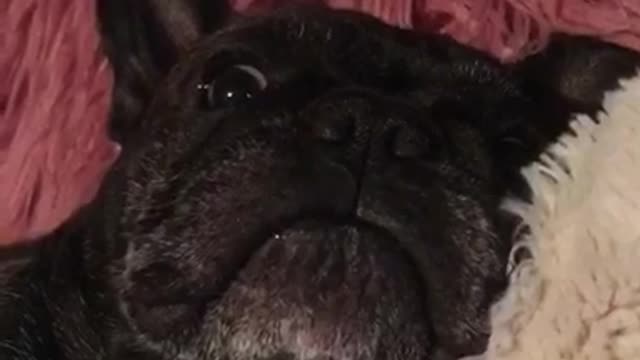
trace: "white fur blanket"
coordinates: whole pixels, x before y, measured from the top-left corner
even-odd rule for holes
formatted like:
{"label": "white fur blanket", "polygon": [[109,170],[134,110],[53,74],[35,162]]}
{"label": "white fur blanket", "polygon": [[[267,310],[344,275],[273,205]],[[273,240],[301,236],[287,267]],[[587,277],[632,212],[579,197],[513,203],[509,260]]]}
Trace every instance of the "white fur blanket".
{"label": "white fur blanket", "polygon": [[606,95],[603,111],[596,121],[585,116],[577,116],[572,123],[573,134],[566,134],[542,156],[539,162],[522,170],[534,191],[533,204],[510,201],[505,205],[520,216],[531,228],[531,234],[515,248],[526,247],[534,257],[515,266],[507,294],[491,310],[492,335],[487,353],[478,358],[486,360],[615,360],[640,360],[640,72],[637,77],[622,81],[620,89]]}

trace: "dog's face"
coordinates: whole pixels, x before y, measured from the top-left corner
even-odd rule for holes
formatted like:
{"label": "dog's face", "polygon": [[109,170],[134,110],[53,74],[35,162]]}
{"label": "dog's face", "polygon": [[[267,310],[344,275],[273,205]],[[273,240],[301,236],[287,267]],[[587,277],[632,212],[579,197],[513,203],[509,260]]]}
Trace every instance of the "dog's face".
{"label": "dog's face", "polygon": [[[222,27],[204,32],[194,2],[170,5],[154,3],[155,14],[174,13],[174,18],[140,14],[147,23],[155,22],[164,33],[144,40],[160,44],[143,53],[121,51],[114,40],[110,56],[117,69],[115,116],[140,135],[125,143],[125,154],[113,176],[122,182],[112,187],[114,212],[110,224],[118,250],[111,263],[109,284],[128,326],[128,341],[163,358],[208,359],[427,359],[438,353],[458,356],[482,351],[488,337],[487,308],[505,286],[509,223],[498,210],[501,199],[511,191],[518,191],[517,171],[558,134],[539,118],[558,121],[568,113],[541,104],[519,79],[519,69],[507,68],[449,40],[393,28],[359,14],[308,8],[288,9],[261,17],[227,18]],[[132,93],[130,84],[136,79],[126,61],[118,62],[122,54],[138,59],[144,71],[156,70],[157,81],[147,80],[151,94]],[[191,48],[185,56],[174,56],[186,48]],[[131,110],[135,100],[142,111]]]}
{"label": "dog's face", "polygon": [[103,1],[100,10],[103,34],[116,75],[113,120],[124,153],[103,188],[97,227],[91,230],[84,257],[92,279],[105,294],[101,310],[113,314],[103,335],[114,358],[175,359],[433,359],[437,356],[458,356],[482,352],[488,336],[487,309],[507,284],[505,270],[512,221],[498,211],[502,197],[521,190],[517,172],[562,130],[571,107],[588,108],[626,69],[596,71],[610,82],[580,85],[578,89],[556,85],[546,88],[529,77],[552,63],[576,70],[567,64],[539,58],[522,67],[505,67],[448,39],[393,28],[363,15],[305,7],[288,9],[257,17],[221,17],[223,7],[208,1]]}
{"label": "dog's face", "polygon": [[[501,240],[497,230],[499,201],[508,184],[503,180],[507,168],[493,160],[510,145],[506,139],[527,123],[524,109],[532,107],[501,68],[473,52],[439,38],[425,39],[351,13],[295,9],[257,18],[238,20],[202,40],[191,53],[177,63],[159,85],[142,118],[145,138],[123,161],[125,182],[117,237],[126,248],[112,280],[127,319],[143,339],[175,357],[180,354],[201,359],[426,359],[437,346],[458,354],[481,351],[488,333],[485,315],[488,307],[505,282],[505,259],[510,245]],[[503,129],[486,126],[492,121],[500,122]]]}

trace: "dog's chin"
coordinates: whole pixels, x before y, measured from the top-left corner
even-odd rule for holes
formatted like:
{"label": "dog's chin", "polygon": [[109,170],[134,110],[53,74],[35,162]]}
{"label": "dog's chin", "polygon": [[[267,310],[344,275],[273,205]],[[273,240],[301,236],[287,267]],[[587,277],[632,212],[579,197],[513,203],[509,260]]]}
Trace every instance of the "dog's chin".
{"label": "dog's chin", "polygon": [[213,308],[206,324],[213,327],[204,332],[215,333],[213,348],[222,349],[230,359],[252,358],[315,359],[359,359],[388,358],[382,354],[402,354],[408,358],[422,358],[430,353],[429,322],[424,311],[425,299],[420,281],[409,256],[398,246],[399,242],[383,229],[360,221],[350,221],[339,223],[333,221],[307,220],[298,222],[269,238],[237,274],[237,278]]}

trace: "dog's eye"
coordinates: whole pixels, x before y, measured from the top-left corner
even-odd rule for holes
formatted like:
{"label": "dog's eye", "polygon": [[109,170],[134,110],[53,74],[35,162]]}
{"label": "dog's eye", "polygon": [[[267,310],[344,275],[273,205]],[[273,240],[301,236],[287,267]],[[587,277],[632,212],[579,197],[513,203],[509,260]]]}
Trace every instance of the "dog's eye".
{"label": "dog's eye", "polygon": [[215,109],[232,107],[240,105],[253,98],[267,88],[268,83],[265,76],[256,68],[249,65],[233,65],[216,74],[209,80],[204,81],[198,85],[198,89],[201,93],[203,106],[209,109]]}

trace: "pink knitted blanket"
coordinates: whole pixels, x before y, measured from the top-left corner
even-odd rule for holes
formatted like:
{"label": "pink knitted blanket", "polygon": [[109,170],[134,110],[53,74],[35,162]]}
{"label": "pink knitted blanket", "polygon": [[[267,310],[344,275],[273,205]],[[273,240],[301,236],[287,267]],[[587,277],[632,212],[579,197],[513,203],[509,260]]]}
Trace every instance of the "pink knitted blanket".
{"label": "pink knitted blanket", "polygon": [[[112,77],[107,63],[100,52],[95,26],[94,3],[90,0],[5,0],[0,2],[0,245],[29,240],[50,231],[66,219],[79,207],[92,199],[106,171],[118,154],[118,146],[108,139],[105,131]],[[561,32],[591,35],[640,51],[640,0],[326,0],[325,4],[338,8],[351,8],[370,13],[396,25],[419,30],[447,33],[464,43],[486,51],[503,61],[513,61],[540,50],[552,32]],[[239,11],[276,6],[286,0],[232,0],[233,6]]]}

